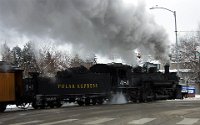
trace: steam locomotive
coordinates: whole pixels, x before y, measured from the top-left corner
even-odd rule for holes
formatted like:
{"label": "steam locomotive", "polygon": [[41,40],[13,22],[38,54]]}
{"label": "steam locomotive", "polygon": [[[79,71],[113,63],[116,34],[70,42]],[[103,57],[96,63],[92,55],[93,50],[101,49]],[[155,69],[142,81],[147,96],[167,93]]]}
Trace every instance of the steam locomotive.
{"label": "steam locomotive", "polygon": [[57,107],[61,107],[64,102],[77,102],[80,106],[87,105],[103,104],[104,100],[111,100],[114,94],[120,93],[125,96],[127,101],[138,102],[144,102],[156,100],[161,99],[172,99],[181,98],[181,87],[178,83],[180,78],[174,73],[169,73],[169,65],[165,65],[165,73],[159,72],[156,66],[152,66],[152,64],[148,63],[142,67],[134,67],[126,65],[120,63],[104,64],[95,64],[89,69],[82,66],[68,69],[61,71],[57,72],[56,77],[41,77],[39,73],[35,72],[30,73],[30,78],[23,78],[23,70],[8,64],[4,62],[0,62],[0,112],[3,112],[8,104],[15,104],[20,107],[25,108],[26,104],[31,103],[33,108],[38,109],[38,108],[42,109],[48,107],[52,108]]}

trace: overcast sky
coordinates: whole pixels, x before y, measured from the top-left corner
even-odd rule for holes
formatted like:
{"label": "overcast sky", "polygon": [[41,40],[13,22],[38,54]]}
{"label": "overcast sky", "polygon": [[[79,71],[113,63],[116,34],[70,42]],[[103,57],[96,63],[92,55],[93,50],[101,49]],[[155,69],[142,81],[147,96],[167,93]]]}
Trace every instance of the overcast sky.
{"label": "overcast sky", "polygon": [[[146,4],[147,8],[147,9],[153,6],[159,5],[157,6],[165,7],[174,11],[176,11],[177,15],[177,23],[178,31],[196,31],[199,23],[200,21],[200,13],[199,15],[200,9],[200,1],[198,0],[144,0]],[[160,10],[156,9],[158,10],[149,10],[149,14],[150,12],[155,18],[156,22],[163,26],[167,31],[167,32],[170,36],[170,41],[173,41],[173,43],[175,39],[174,36],[174,17],[172,13],[168,11],[164,10]],[[13,31],[9,31],[9,33],[5,33],[6,32],[0,25],[1,29],[0,31],[1,35],[0,38],[1,41],[6,39],[6,37],[13,37],[11,36],[11,33],[14,37],[16,33]],[[24,41],[28,40],[22,35],[23,36],[18,36],[14,38],[12,40],[14,39],[16,42],[16,39],[18,39],[17,41]],[[137,2],[135,1],[140,1],[142,0],[123,0],[125,1],[129,4],[137,4]],[[183,35],[185,33],[183,32],[179,32],[179,35]],[[4,32],[3,36],[2,37],[2,32]]]}
{"label": "overcast sky", "polygon": [[[174,43],[175,41],[174,22],[174,18],[173,13],[165,10],[158,9],[150,10],[149,8],[157,5],[160,7],[164,7],[177,12],[177,25],[178,31],[197,31],[200,20],[200,1],[198,0],[123,0],[128,5],[135,4],[133,11],[138,16],[142,14],[138,19],[146,23],[144,27],[138,24],[135,19],[127,19],[130,17],[130,13],[124,14],[129,9],[122,9],[120,8],[122,12],[113,12],[111,11],[107,14],[111,13],[115,14],[119,13],[120,16],[116,15],[112,16],[117,19],[117,21],[113,20],[107,24],[102,26],[102,21],[92,20],[91,16],[94,16],[96,12],[96,14],[103,14],[107,13],[104,9],[99,7],[98,10],[94,10],[94,14],[84,8],[78,8],[77,11],[80,17],[80,11],[83,18],[79,18],[72,16],[70,20],[69,17],[62,17],[62,11],[66,13],[70,13],[66,7],[67,6],[69,10],[73,10],[69,4],[66,4],[65,8],[55,11],[51,9],[42,8],[40,5],[44,4],[44,0],[37,0],[43,4],[37,5],[38,9],[39,10],[35,9],[31,2],[26,2],[26,5],[23,6],[24,2],[17,3],[17,7],[11,10],[5,6],[0,6],[0,18],[2,18],[6,18],[2,21],[0,20],[0,42],[2,43],[6,41],[8,45],[12,47],[16,45],[20,46],[30,40],[35,41],[41,41],[40,38],[46,31],[48,35],[42,38],[43,41],[50,41],[62,39],[69,38],[72,40],[81,40],[86,37],[86,41],[88,41],[97,39],[101,40],[108,34],[113,35],[112,38],[108,38],[104,40],[112,40],[116,41],[118,36],[115,34],[119,28],[117,25],[120,25],[124,28],[119,30],[124,32],[121,38],[125,39],[126,32],[125,28],[129,28],[127,26],[136,24],[136,27],[139,27],[139,35],[141,35],[140,32],[145,34],[145,38],[155,39],[154,37],[158,40],[154,44],[152,49],[156,49],[159,47],[158,51],[152,52],[154,54],[161,50],[166,45],[160,41]],[[97,28],[103,28],[97,32],[103,32],[103,35],[96,35],[94,31],[88,29],[89,33],[83,31],[87,30],[87,25],[90,26],[87,22],[79,28],[81,33],[78,37],[73,33],[77,33],[76,28],[70,33],[69,29],[63,27],[62,23],[64,23],[63,21],[73,21],[71,20],[76,19],[73,22],[79,25],[83,21],[87,20],[94,25],[97,24],[96,27],[92,27],[92,29]],[[126,48],[130,48],[136,49],[131,45],[141,46],[140,42],[128,45],[128,46],[121,43],[117,44],[116,42],[110,43],[110,45],[116,44],[113,51],[109,51],[108,45],[105,45],[104,48],[107,47],[105,50],[100,53],[113,52],[122,53],[127,54],[125,51]],[[151,37],[147,35],[153,34],[152,35],[162,30],[157,26],[155,25],[155,30],[148,28],[153,26],[153,24],[150,16],[153,16],[157,24],[164,28],[163,33],[164,34],[160,34],[161,38],[156,38],[156,36]],[[146,11],[141,6],[137,7],[138,3],[144,2],[146,6]],[[67,33],[62,35],[57,32],[52,32],[54,29],[55,27],[56,31],[64,31]],[[49,7],[57,9],[52,3],[58,4],[54,2],[50,2]],[[15,12],[12,11],[16,9],[20,9],[21,10],[16,10],[18,14],[22,13],[24,15],[15,15]],[[7,1],[5,5],[9,7],[15,7],[15,5],[9,5]],[[178,37],[186,33],[184,32],[178,32]],[[93,45],[98,46],[102,45],[98,41]],[[169,40],[165,39],[165,30],[169,38]],[[88,6],[88,1],[87,3],[80,6],[81,7]],[[48,14],[51,15],[47,18],[45,18],[44,14]],[[116,4],[110,4],[106,3],[111,7]],[[135,40],[137,37],[133,36],[131,39]],[[162,46],[155,47],[158,44],[163,44]],[[75,2],[74,2],[73,5],[80,5]],[[93,3],[93,7],[99,4]],[[37,25],[36,22],[40,22],[42,24]],[[27,30],[29,26],[31,26],[30,31]],[[129,31],[135,31],[134,27],[130,27],[134,28]],[[125,43],[130,42],[127,38]],[[96,19],[101,19],[101,15]],[[134,24],[131,24],[131,20],[133,20]],[[68,25],[64,27],[71,27],[71,25]],[[39,37],[29,37],[33,35]],[[123,24],[124,23],[130,23],[129,25]],[[147,45],[144,41],[143,46]],[[34,16],[29,16],[28,14],[32,14]],[[95,48],[89,51],[97,50]],[[0,0],[0,2],[4,1],[8,0]],[[147,12],[139,12],[139,10]],[[32,27],[30,24],[36,25]],[[186,32],[192,34],[194,32]],[[49,29],[48,26],[53,26]],[[37,13],[41,11],[44,13]],[[105,21],[111,21],[109,20],[102,20]],[[85,10],[82,13],[81,10]],[[33,11],[39,11],[36,13]],[[148,31],[152,33],[148,34]],[[91,34],[94,34],[94,39],[93,36]],[[51,16],[53,18],[48,18]],[[59,19],[64,19],[62,21]],[[30,21],[31,23],[26,23]],[[124,48],[120,48],[123,46]],[[88,8],[93,9],[95,8]],[[130,52],[127,53],[131,54]]]}
{"label": "overcast sky", "polygon": [[[199,15],[200,9],[200,1],[198,0],[146,0],[147,8],[158,5],[158,6],[167,8],[171,10],[176,11],[177,21],[177,30],[180,31],[196,31],[198,30],[198,26],[200,22],[200,13]],[[175,41],[174,24],[174,18],[173,13],[170,12],[165,10],[155,9],[153,10],[149,10],[149,12],[153,15],[154,15],[156,22],[165,27],[165,28],[170,36],[170,41],[174,42]],[[178,36],[184,35],[186,32],[178,32]],[[193,32],[188,32],[186,33],[191,33],[189,34],[194,35]]]}

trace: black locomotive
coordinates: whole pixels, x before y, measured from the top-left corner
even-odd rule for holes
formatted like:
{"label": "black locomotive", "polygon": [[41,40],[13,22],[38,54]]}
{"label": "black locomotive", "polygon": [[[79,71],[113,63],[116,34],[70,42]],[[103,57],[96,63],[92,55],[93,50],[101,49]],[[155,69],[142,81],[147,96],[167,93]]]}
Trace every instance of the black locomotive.
{"label": "black locomotive", "polygon": [[2,80],[0,84],[1,84],[1,88],[4,88],[4,92],[0,94],[0,111],[3,112],[8,104],[15,104],[22,107],[26,105],[27,103],[31,103],[34,108],[59,107],[65,102],[77,102],[80,106],[84,105],[97,104],[102,104],[105,100],[110,101],[114,94],[120,93],[125,96],[127,101],[138,102],[144,102],[161,99],[172,99],[181,98],[181,87],[178,83],[180,78],[174,73],[169,73],[169,65],[165,65],[165,73],[158,72],[156,66],[151,66],[147,63],[142,67],[133,67],[128,65],[124,65],[119,63],[113,63],[111,64],[97,64],[88,69],[82,66],[68,69],[63,71],[59,71],[55,77],[42,77],[37,73],[30,73],[30,77],[22,80],[22,70],[14,68],[10,68],[9,70],[0,70],[0,75],[1,79],[5,78],[8,80]]}

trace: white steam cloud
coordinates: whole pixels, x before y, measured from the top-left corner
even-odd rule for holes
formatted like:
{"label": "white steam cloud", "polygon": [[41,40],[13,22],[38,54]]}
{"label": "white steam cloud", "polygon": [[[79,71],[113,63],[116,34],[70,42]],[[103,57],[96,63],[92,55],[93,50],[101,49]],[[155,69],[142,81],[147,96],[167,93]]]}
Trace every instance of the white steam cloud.
{"label": "white steam cloud", "polygon": [[78,51],[83,54],[96,53],[111,58],[114,56],[123,59],[126,63],[133,64],[134,62],[134,49],[141,48],[152,55],[156,58],[163,59],[167,56],[167,48],[166,46],[168,42],[167,36],[163,29],[157,25],[155,23],[151,16],[145,11],[145,4],[141,3],[131,6],[125,6],[122,0],[0,0],[0,24],[1,30],[8,29],[15,31],[24,36],[24,35],[30,38],[46,38],[53,39],[56,41],[65,41],[56,43],[60,45],[67,43],[70,43],[73,47],[73,51]]}
{"label": "white steam cloud", "polygon": [[110,102],[112,104],[126,104],[128,102],[125,96],[122,92],[118,92],[114,94],[113,94],[111,99]]}

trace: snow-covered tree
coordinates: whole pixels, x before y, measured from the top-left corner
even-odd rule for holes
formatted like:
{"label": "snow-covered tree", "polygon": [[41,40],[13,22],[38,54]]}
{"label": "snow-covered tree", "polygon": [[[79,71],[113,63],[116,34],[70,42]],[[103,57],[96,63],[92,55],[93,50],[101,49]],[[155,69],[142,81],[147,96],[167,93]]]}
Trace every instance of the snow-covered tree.
{"label": "snow-covered tree", "polygon": [[70,63],[70,67],[78,67],[82,65],[84,61],[82,60],[78,54],[77,53],[74,57],[74,58],[71,59]]}
{"label": "snow-covered tree", "polygon": [[9,63],[13,63],[13,56],[11,51],[6,42],[1,46],[1,51],[2,61],[5,61]]}
{"label": "snow-covered tree", "polygon": [[[199,39],[195,36],[196,37],[189,35],[179,38],[179,44],[178,48],[179,52],[178,51],[179,67],[181,69],[189,69],[192,74],[190,74],[190,78],[188,79],[199,79],[200,64],[199,53],[197,50],[197,49],[200,45],[200,43]],[[174,46],[172,46],[171,53],[171,61],[177,62],[176,61],[176,47]]]}
{"label": "snow-covered tree", "polygon": [[19,47],[17,46],[12,49],[13,60],[13,64],[17,66],[21,67],[22,63],[23,63],[22,60],[22,49]]}
{"label": "snow-covered tree", "polygon": [[35,51],[33,43],[29,42],[25,44],[24,47],[22,51],[22,58],[21,56],[22,63],[21,67],[25,70],[24,71],[25,76],[27,76],[29,72],[35,72],[39,70],[38,64],[36,60]]}
{"label": "snow-covered tree", "polygon": [[49,46],[47,46],[43,47],[43,48],[39,50],[39,55],[37,59],[40,71],[41,74],[47,76],[54,76],[58,70],[59,71],[65,69],[69,67],[70,59],[68,55],[66,55],[68,54],[57,50],[56,50]]}

